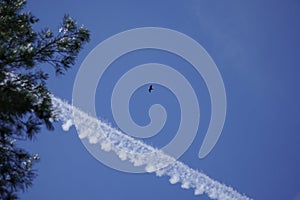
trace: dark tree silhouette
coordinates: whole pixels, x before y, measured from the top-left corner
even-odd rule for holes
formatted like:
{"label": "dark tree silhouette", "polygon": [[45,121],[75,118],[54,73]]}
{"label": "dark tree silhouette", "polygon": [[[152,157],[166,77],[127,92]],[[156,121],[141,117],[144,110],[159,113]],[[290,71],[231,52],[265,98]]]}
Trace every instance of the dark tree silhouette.
{"label": "dark tree silhouette", "polygon": [[23,12],[26,0],[0,0],[0,199],[18,199],[18,191],[23,191],[31,186],[36,173],[32,168],[33,164],[40,159],[37,155],[32,155],[24,149],[16,146],[15,140],[30,140],[39,132],[42,125],[46,125],[48,129],[53,130],[52,122],[55,118],[51,102],[51,98],[45,82],[49,76],[42,67],[53,66],[57,75],[62,74],[75,63],[76,57],[82,48],[89,40],[89,31],[83,27],[78,27],[75,21],[69,16],[64,16],[62,24],[55,35],[50,29],[45,29],[41,31],[37,31],[33,29],[33,25],[39,20],[29,12]]}

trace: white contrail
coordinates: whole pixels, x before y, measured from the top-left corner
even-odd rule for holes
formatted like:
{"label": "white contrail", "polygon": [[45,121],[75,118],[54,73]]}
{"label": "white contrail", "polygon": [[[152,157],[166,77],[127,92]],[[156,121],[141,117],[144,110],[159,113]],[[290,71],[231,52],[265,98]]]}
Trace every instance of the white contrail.
{"label": "white contrail", "polygon": [[150,173],[155,172],[157,176],[167,175],[171,184],[180,183],[182,188],[186,189],[190,188],[194,189],[194,195],[207,194],[210,199],[227,200],[248,200],[252,199],[239,193],[232,188],[220,183],[219,182],[196,170],[192,169],[183,163],[167,155],[160,150],[154,148],[121,132],[98,119],[94,118],[83,112],[73,107],[67,103],[55,97],[52,97],[52,101],[55,108],[58,119],[63,122],[62,128],[66,131],[74,124],[74,120],[76,120],[76,127],[81,139],[86,138],[92,144],[99,144],[99,147],[105,151],[113,151],[119,156],[121,160],[128,160],[135,166],[145,166],[145,170]]}

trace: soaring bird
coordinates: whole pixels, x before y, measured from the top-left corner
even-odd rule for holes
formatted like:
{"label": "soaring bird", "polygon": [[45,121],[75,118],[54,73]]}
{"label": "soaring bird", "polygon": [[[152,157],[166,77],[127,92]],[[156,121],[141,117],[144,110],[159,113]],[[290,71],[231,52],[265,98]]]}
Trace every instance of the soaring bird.
{"label": "soaring bird", "polygon": [[150,85],[148,90],[151,94],[152,89],[153,91],[153,87],[154,86]]}

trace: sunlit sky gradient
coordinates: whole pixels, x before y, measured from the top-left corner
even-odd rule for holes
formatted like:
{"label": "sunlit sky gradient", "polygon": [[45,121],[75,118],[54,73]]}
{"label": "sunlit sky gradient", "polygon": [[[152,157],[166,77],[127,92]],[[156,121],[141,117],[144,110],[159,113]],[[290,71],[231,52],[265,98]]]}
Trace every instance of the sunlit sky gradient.
{"label": "sunlit sky gradient", "polygon": [[[77,64],[63,77],[49,78],[48,85],[53,94],[71,102],[73,83],[81,62],[95,46],[108,37],[131,28],[150,26],[170,28],[184,33],[199,42],[213,58],[221,73],[226,88],[227,100],[227,116],[222,135],[212,152],[202,160],[198,160],[198,152],[209,123],[210,113],[210,103],[208,93],[203,81],[186,63],[182,63],[176,56],[156,51],[139,51],[120,58],[109,69],[96,94],[96,106],[99,116],[116,126],[109,109],[109,92],[121,74],[135,65],[150,62],[162,62],[176,68],[190,80],[192,85],[197,88],[196,92],[201,106],[201,119],[199,132],[192,145],[180,160],[189,165],[255,199],[290,200],[298,200],[300,193],[300,137],[299,132],[300,96],[299,91],[300,13],[300,3],[296,1],[244,1],[232,0],[224,2],[218,1],[119,1],[80,1],[62,0],[44,1],[29,1],[27,8],[40,19],[37,29],[47,26],[56,31],[64,14],[68,13],[92,32],[91,41],[79,56]],[[35,141],[22,144],[33,153],[38,152],[42,159],[36,167],[39,175],[34,181],[34,185],[27,193],[21,194],[21,199],[29,200],[42,199],[46,200],[61,199],[108,199],[112,200],[123,199],[137,200],[164,199],[188,200],[199,199],[209,199],[205,196],[194,196],[192,190],[182,190],[179,185],[170,185],[167,178],[158,178],[151,174],[128,174],[108,168],[92,157],[81,143],[74,126],[69,132],[63,132],[58,122],[55,131],[51,132],[44,130]],[[150,145],[159,147],[166,144],[177,130],[180,114],[178,103],[170,91],[162,87],[158,86],[150,98],[146,86],[140,88],[133,97],[131,107],[133,118],[140,124],[146,124],[149,120],[146,116],[148,105],[159,102],[165,106],[169,114],[166,126],[159,135],[144,141]]]}

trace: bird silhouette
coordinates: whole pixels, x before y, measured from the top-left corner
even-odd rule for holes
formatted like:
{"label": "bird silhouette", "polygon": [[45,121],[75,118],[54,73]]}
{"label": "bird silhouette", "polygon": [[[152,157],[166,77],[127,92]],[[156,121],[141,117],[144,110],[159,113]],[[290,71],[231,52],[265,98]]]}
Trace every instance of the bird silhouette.
{"label": "bird silhouette", "polygon": [[154,86],[150,85],[148,90],[151,94],[152,89],[153,91],[153,87]]}

